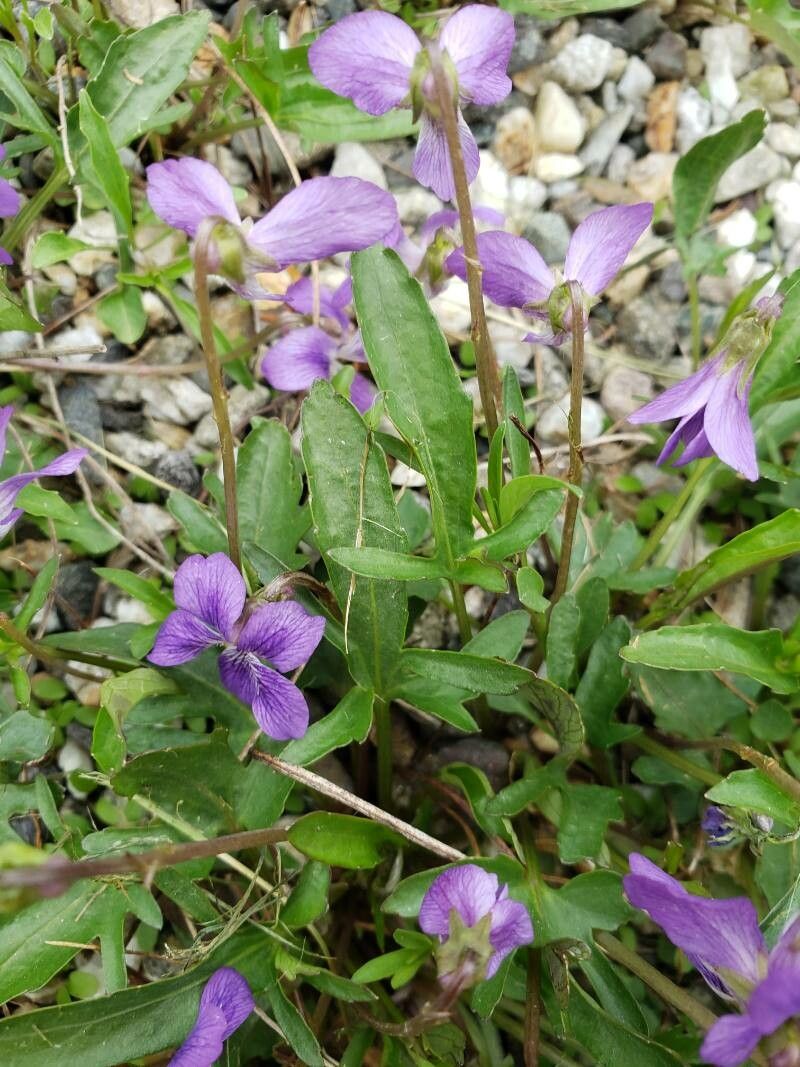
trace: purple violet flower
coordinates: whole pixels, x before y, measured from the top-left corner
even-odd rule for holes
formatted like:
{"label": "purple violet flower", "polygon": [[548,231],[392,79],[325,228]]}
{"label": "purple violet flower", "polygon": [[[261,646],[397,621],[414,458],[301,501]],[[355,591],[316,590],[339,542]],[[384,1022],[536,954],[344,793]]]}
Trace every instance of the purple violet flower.
{"label": "purple violet flower", "polygon": [[396,204],[392,196],[372,183],[356,178],[319,177],[305,181],[286,195],[261,220],[242,222],[229,184],[211,163],[189,157],[152,164],[147,168],[147,197],[155,213],[167,223],[194,238],[205,219],[216,218],[228,223],[238,234],[246,249],[243,266],[244,280],[232,278],[231,285],[247,297],[270,297],[254,280],[256,273],[280,271],[291,264],[325,258],[336,253],[360,250],[378,242],[393,230],[397,222]]}
{"label": "purple violet flower", "polygon": [[196,1022],[184,1042],[169,1062],[169,1067],[212,1067],[222,1054],[224,1043],[244,1022],[254,1009],[254,1001],[248,983],[238,971],[228,966],[217,970],[205,985],[200,1000]]}
{"label": "purple violet flower", "polygon": [[733,843],[739,835],[736,827],[726,812],[714,805],[710,805],[706,810],[701,823],[701,827],[706,834],[710,847],[721,848]]}
{"label": "purple violet flower", "polygon": [[[261,374],[273,388],[293,392],[308,390],[316,379],[331,380],[337,363],[354,361],[365,364],[366,359],[359,332],[344,309],[352,299],[352,285],[349,276],[337,290],[320,285],[319,300],[320,315],[325,323],[325,328],[311,325],[293,328],[271,346],[261,360]],[[310,279],[302,278],[286,290],[285,303],[300,314],[311,315],[313,311],[313,287]],[[350,387],[350,399],[362,415],[371,407],[376,395],[376,389],[365,376],[356,372]]]}
{"label": "purple violet flower", "polygon": [[[15,216],[19,210],[21,202],[21,196],[8,180],[0,177],[0,218],[7,218]],[[6,266],[13,263],[13,259],[5,249],[0,246],[0,265]],[[0,144],[0,164],[6,158],[6,148]]]}
{"label": "purple violet flower", "polygon": [[[74,449],[66,452],[38,470],[13,475],[0,482],[0,537],[5,535],[23,514],[24,509],[13,507],[19,493],[24,487],[42,477],[65,476],[73,474],[87,453],[87,449]],[[5,454],[7,429],[14,412],[13,406],[0,407],[0,465]]]}
{"label": "purple violet flower", "polygon": [[797,1026],[785,1026],[800,1013],[800,915],[788,923],[774,948],[768,953],[753,904],[745,897],[716,900],[691,894],[676,880],[636,852],[629,857],[630,872],[624,879],[625,894],[633,905],[644,910],[678,948],[683,951],[716,993],[739,1006],[740,1014],[725,1014],[711,1027],[702,1044],[701,1053],[705,1061],[718,1067],[738,1067],[748,1059],[763,1037],[769,1037],[770,1067],[789,1067],[800,1062]]}
{"label": "purple violet flower", "polygon": [[500,883],[497,876],[474,864],[465,864],[449,868],[438,875],[425,894],[419,913],[419,925],[425,933],[437,936],[442,944],[439,954],[440,968],[446,977],[462,966],[475,968],[475,957],[481,972],[474,974],[473,981],[493,977],[506,957],[518,947],[533,942],[533,927],[527,907],[508,896],[508,887]]}
{"label": "purple violet flower", "polygon": [[[616,205],[591,214],[576,228],[569,243],[562,278],[557,278],[536,248],[523,238],[498,230],[477,235],[484,293],[499,306],[522,308],[545,328],[542,332],[528,334],[524,340],[553,345],[562,344],[570,334],[572,313],[569,282],[578,282],[583,291],[586,312],[620,270],[634,245],[651,221],[654,205],[645,202],[631,205]],[[447,258],[446,265],[452,273],[465,280],[466,272],[463,249],[457,249]]]}
{"label": "purple violet flower", "polygon": [[757,481],[759,476],[754,436],[749,416],[748,403],[756,363],[769,343],[774,323],[782,312],[783,296],[777,294],[769,298],[761,298],[755,307],[737,318],[709,358],[695,373],[668,389],[628,417],[632,424],[678,419],[678,424],[668,438],[657,460],[660,465],[672,456],[681,442],[685,447],[683,453],[673,464],[677,467],[684,466],[693,460],[714,455],[750,481]]}
{"label": "purple violet flower", "polygon": [[308,660],[321,640],[325,625],[324,617],[310,615],[295,601],[264,602],[245,610],[247,591],[241,574],[225,553],[216,553],[206,558],[196,554],[183,561],[175,574],[174,597],[177,608],[162,623],[148,658],[158,666],[177,666],[193,659],[208,648],[221,645],[225,647],[219,659],[220,678],[227,689],[250,707],[261,729],[274,740],[285,740],[302,737],[307,730],[309,717],[308,706],[300,689],[280,673],[296,670]]}
{"label": "purple violet flower", "polygon": [[[359,109],[377,117],[396,107],[413,107],[415,114],[423,113],[413,168],[414,177],[444,200],[454,200],[455,194],[450,158],[431,71],[431,50],[440,49],[459,104],[495,105],[507,97],[513,85],[505,72],[515,38],[513,17],[506,12],[474,4],[464,7],[449,18],[436,41],[425,48],[404,20],[382,11],[366,11],[347,16],[324,32],[309,48],[309,63],[316,78],[335,93],[350,98]],[[459,109],[458,117],[459,135],[468,181],[472,182],[479,170],[479,155],[476,143]]]}

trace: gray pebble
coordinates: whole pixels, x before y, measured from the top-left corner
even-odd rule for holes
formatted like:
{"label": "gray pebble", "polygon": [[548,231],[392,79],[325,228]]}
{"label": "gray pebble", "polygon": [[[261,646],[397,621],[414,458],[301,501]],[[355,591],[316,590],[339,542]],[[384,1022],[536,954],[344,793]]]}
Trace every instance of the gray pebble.
{"label": "gray pebble", "polygon": [[523,232],[524,238],[534,245],[548,264],[563,262],[571,235],[568,225],[562,216],[553,212],[535,212],[530,216]]}
{"label": "gray pebble", "polygon": [[200,470],[189,452],[184,450],[166,452],[157,460],[152,473],[161,480],[167,482],[188,495],[194,496],[199,492],[202,482]]}
{"label": "gray pebble", "polygon": [[636,357],[666,361],[674,351],[677,340],[677,332],[678,310],[673,306],[647,294],[636,299],[623,310],[618,319],[620,335]]}
{"label": "gray pebble", "polygon": [[62,623],[66,629],[77,630],[92,616],[99,579],[93,568],[93,564],[86,560],[63,564],[57,574],[55,585],[55,606]]}

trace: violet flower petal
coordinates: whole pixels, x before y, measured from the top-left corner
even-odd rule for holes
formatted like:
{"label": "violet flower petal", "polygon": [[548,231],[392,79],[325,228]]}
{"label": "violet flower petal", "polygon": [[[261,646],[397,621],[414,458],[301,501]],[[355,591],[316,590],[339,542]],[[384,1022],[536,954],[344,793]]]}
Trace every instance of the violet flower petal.
{"label": "violet flower petal", "polygon": [[331,375],[331,358],[336,346],[335,340],[318,327],[308,326],[292,330],[272,345],[261,360],[261,374],[273,388],[289,391],[307,390],[318,378],[329,379]]}
{"label": "violet flower petal", "polygon": [[195,158],[186,157],[152,164],[147,167],[147,198],[155,213],[172,227],[182,230],[193,238],[204,219],[211,216],[220,216],[238,227],[240,218],[230,185],[212,164]]}
{"label": "violet flower petal", "polygon": [[64,453],[50,463],[39,469],[14,475],[0,483],[0,518],[7,519],[10,512],[19,493],[23,488],[42,477],[57,476],[65,476],[73,473],[87,453],[87,449],[75,449]]}
{"label": "violet flower petal", "polygon": [[0,539],[4,536],[24,514],[24,510],[20,508],[10,510],[10,512],[0,519]]}
{"label": "violet flower petal", "polygon": [[288,740],[303,737],[308,727],[309,713],[305,698],[297,686],[271,668],[265,665],[252,653],[229,649],[220,655],[219,666],[222,683],[241,700],[251,706],[255,718],[264,733],[276,740]]}
{"label": "violet flower petal", "polygon": [[701,1055],[704,1061],[717,1067],[738,1067],[747,1060],[758,1044],[761,1034],[748,1015],[727,1014],[719,1018],[707,1033],[701,1046]]}
{"label": "violet flower petal", "polygon": [[[421,117],[420,131],[412,169],[414,177],[422,184],[431,189],[441,199],[447,201],[455,201],[455,189],[449,152],[444,127],[426,113]],[[468,182],[472,182],[477,175],[480,164],[478,148],[474,138],[459,110],[458,115],[458,132]]]}
{"label": "violet flower petal", "polygon": [[[419,229],[420,236],[432,237],[439,228],[454,229],[460,226],[460,216],[458,211],[454,209],[444,209],[430,215]],[[477,221],[489,224],[494,227],[502,227],[505,223],[505,215],[501,212],[484,205],[475,205],[472,210],[473,218]]]}
{"label": "violet flower petal", "polygon": [[205,558],[199,554],[190,556],[181,563],[175,575],[174,584],[174,599],[178,607],[198,617],[230,641],[235,624],[242,613],[246,598],[246,588],[241,573],[225,553],[217,552]]}
{"label": "violet flower petal", "polygon": [[261,604],[250,614],[236,638],[236,649],[254,653],[267,660],[279,671],[286,672],[294,670],[307,662],[321,641],[325,627],[325,617],[310,615],[298,602],[287,600]]}
{"label": "violet flower petal", "polygon": [[310,67],[318,81],[339,95],[350,98],[359,109],[375,116],[381,115],[400,104],[408,94],[411,71],[421,46],[416,34],[402,19],[387,13],[376,11],[364,11],[347,16],[324,32],[309,48],[308,57]]}
{"label": "violet flower petal", "polygon": [[[527,304],[546,301],[556,282],[552,272],[536,249],[523,238],[501,231],[488,231],[477,236],[478,253],[482,268],[483,291],[496,304],[507,307],[522,307]],[[458,248],[446,259],[446,266],[450,272],[465,280],[466,276],[463,248]]]}
{"label": "violet flower petal", "polygon": [[474,4],[462,8],[449,18],[439,36],[439,43],[447,52],[457,71],[460,96],[482,106],[500,103],[511,92],[512,84],[506,72],[515,38],[513,16],[507,12]]}
{"label": "violet flower petal", "polygon": [[397,207],[393,196],[372,183],[356,178],[319,177],[305,181],[286,195],[269,213],[254,225],[247,236],[248,243],[275,261],[279,270],[291,264],[325,258],[336,253],[362,250],[380,241],[394,226],[397,220]]}
{"label": "violet flower petal", "polygon": [[490,934],[490,942],[495,951],[488,964],[486,977],[490,978],[495,974],[505,957],[518,947],[532,942],[534,937],[533,925],[528,910],[522,903],[509,898],[497,900],[492,909],[492,918]]}
{"label": "violet flower petal", "polygon": [[[285,302],[293,310],[300,314],[312,315],[314,311],[314,287],[311,277],[305,276],[289,286],[285,294]],[[319,290],[319,309],[320,315],[338,322],[343,328],[349,326],[349,317],[344,313],[343,308],[349,301],[341,302],[338,289],[335,291],[326,286],[320,285]]]}
{"label": "violet flower petal", "polygon": [[14,261],[12,256],[8,253],[6,249],[0,246],[0,265],[5,266],[12,265]]}
{"label": "violet flower petal", "polygon": [[762,1035],[771,1034],[786,1022],[800,1013],[800,961],[786,961],[776,966],[771,958],[766,976],[754,989],[747,1003],[747,1013],[754,1025]]}
{"label": "violet flower petal", "polygon": [[197,1020],[186,1040],[170,1062],[169,1067],[210,1067],[222,1053],[223,1044],[247,1018],[254,1009],[254,1001],[248,983],[238,971],[229,967],[223,967],[216,971],[206,984],[200,999]]}
{"label": "violet flower petal", "polygon": [[176,666],[187,662],[195,658],[208,648],[224,643],[224,638],[221,632],[191,612],[179,609],[170,614],[164,621],[158,631],[154,645],[148,656],[149,661],[158,666]]}
{"label": "violet flower petal", "polygon": [[656,924],[661,926],[671,941],[691,958],[696,958],[710,969],[725,968],[754,983],[759,980],[759,958],[766,950],[753,903],[748,898],[710,899],[690,894],[679,881],[671,877],[642,855],[633,852],[629,858],[631,872],[624,879],[624,890],[631,904],[645,911]]}
{"label": "violet flower petal", "polygon": [[745,364],[740,364],[719,377],[705,408],[704,430],[712,449],[721,460],[751,481],[758,481],[759,475],[754,437],[748,410],[748,403],[752,377],[746,384],[740,396],[739,385]]}
{"label": "violet flower petal", "polygon": [[565,279],[578,281],[586,292],[592,295],[599,295],[621,269],[629,253],[652,219],[653,205],[648,202],[629,205],[616,205],[591,214],[577,227],[570,241],[565,262]]}
{"label": "violet flower petal", "polygon": [[371,407],[374,402],[377,395],[377,390],[370,380],[361,374],[356,373],[350,387],[350,399],[352,403],[363,416]]}
{"label": "violet flower petal", "polygon": [[634,424],[662,421],[692,415],[704,407],[715,388],[718,378],[718,368],[726,353],[721,354],[707,361],[692,375],[667,389],[663,393],[628,416],[628,421]]}
{"label": "violet flower petal", "polygon": [[455,909],[466,926],[472,927],[495,906],[500,889],[497,877],[474,864],[467,864],[449,868],[438,875],[425,894],[419,913],[419,926],[425,933],[447,938],[450,928],[450,912]]}
{"label": "violet flower petal", "polygon": [[[684,437],[686,442],[686,446],[680,457],[673,462],[674,468],[680,468],[685,466],[697,459],[710,457],[714,455],[714,451],[708,440],[705,432],[702,428],[690,438]],[[702,417],[702,413],[698,413],[698,417]]]}
{"label": "violet flower petal", "polygon": [[8,180],[0,177],[0,218],[6,218],[16,215],[20,208],[21,204],[21,197],[18,191],[12,186]]}
{"label": "violet flower petal", "polygon": [[2,464],[6,448],[6,444],[7,430],[14,413],[14,409],[13,405],[0,407],[0,464]]}

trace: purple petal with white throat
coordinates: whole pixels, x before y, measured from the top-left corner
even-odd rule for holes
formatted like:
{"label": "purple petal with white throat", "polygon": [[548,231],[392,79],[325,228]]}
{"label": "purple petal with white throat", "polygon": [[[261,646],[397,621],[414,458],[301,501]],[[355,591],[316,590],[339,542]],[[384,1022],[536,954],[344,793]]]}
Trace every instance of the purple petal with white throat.
{"label": "purple petal with white throat", "polygon": [[273,388],[294,392],[308,389],[318,378],[329,379],[331,374],[331,358],[336,346],[335,340],[318,327],[309,326],[294,329],[272,345],[263,358],[261,364],[261,374]]}
{"label": "purple petal with white throat", "polygon": [[17,190],[5,179],[0,178],[0,218],[6,218],[16,215],[20,208],[21,204],[21,197]]}
{"label": "purple petal with white throat", "polygon": [[726,968],[750,982],[759,981],[759,960],[766,948],[754,906],[748,898],[709,899],[690,894],[683,885],[640,854],[632,853],[629,858],[631,873],[624,878],[624,890],[630,902],[647,913],[665,932],[671,941],[691,958],[696,957],[707,967],[713,969]]}
{"label": "purple petal with white throat", "polygon": [[154,645],[148,656],[149,661],[159,666],[176,666],[187,662],[195,658],[208,648],[223,643],[223,634],[191,612],[180,609],[171,613],[163,622],[157,634]]}
{"label": "purple petal with white throat", "polygon": [[[527,304],[546,301],[555,284],[554,276],[538,251],[527,241],[520,237],[501,231],[488,231],[477,236],[478,254],[482,269],[483,292],[495,303],[501,306],[521,308]],[[454,250],[446,262],[448,270],[465,280],[466,272],[463,249]]]}
{"label": "purple petal with white throat", "polygon": [[742,390],[738,387],[745,367],[740,364],[719,377],[705,408],[704,430],[712,449],[721,460],[751,481],[758,481],[759,475],[754,437],[748,409],[748,403],[752,377]]}
{"label": "purple petal with white throat", "polygon": [[361,110],[376,116],[382,115],[402,102],[410,90],[409,82],[412,69],[421,45],[414,32],[402,19],[387,13],[376,11],[366,11],[349,15],[324,32],[309,48],[309,64],[317,80],[337,94],[349,98]]}
{"label": "purple petal with white throat", "polygon": [[746,1062],[750,1055],[755,1049],[761,1037],[759,1030],[748,1015],[727,1014],[718,1019],[707,1033],[701,1047],[701,1055],[705,1061],[717,1067],[738,1067]]}
{"label": "purple petal with white throat", "polygon": [[515,38],[513,15],[506,12],[472,3],[462,8],[447,21],[438,39],[455,65],[458,77],[460,96],[482,106],[500,103],[511,92],[512,84],[506,72]]}
{"label": "purple petal with white throat", "polygon": [[277,262],[277,269],[283,269],[291,264],[325,258],[336,253],[361,250],[382,240],[393,228],[397,220],[397,207],[393,196],[372,183],[356,178],[319,177],[308,180],[290,192],[263,218],[254,225],[247,236],[248,243]]}
{"label": "purple petal with white throat", "polygon": [[181,563],[175,575],[174,584],[174,599],[178,607],[197,616],[230,641],[235,625],[242,613],[246,598],[246,588],[242,575],[227,555],[219,552],[205,558],[198,554],[189,557]]}
{"label": "purple petal with white throat", "polygon": [[152,164],[147,167],[147,198],[154,211],[162,220],[194,237],[204,219],[211,216],[219,216],[236,225],[240,224],[240,218],[230,186],[214,165],[202,160],[187,157]]}
{"label": "purple petal with white throat", "polygon": [[716,386],[719,366],[726,353],[721,354],[705,362],[694,374],[667,389],[663,393],[628,416],[628,421],[634,424],[662,421],[675,418],[683,418],[699,411],[705,406]]}
{"label": "purple petal with white throat", "polygon": [[236,650],[226,650],[221,656],[219,662],[220,676],[225,686],[245,703],[250,705],[256,720],[264,733],[276,740],[288,740],[303,737],[308,727],[309,713],[305,697],[295,685],[276,671],[260,662],[255,654]]}
{"label": "purple petal with white throat", "polygon": [[[429,115],[423,114],[421,121],[419,136],[412,169],[414,176],[420,183],[429,188],[441,199],[447,201],[455,201],[455,188],[453,178],[451,161],[444,128],[438,121],[434,121]],[[472,182],[477,175],[480,164],[478,148],[473,136],[459,110],[458,117],[458,133],[468,182]]]}
{"label": "purple petal with white throat", "polygon": [[236,645],[239,650],[252,652],[269,661],[274,667],[283,672],[292,671],[306,663],[317,647],[324,633],[325,621],[322,616],[312,616],[297,602],[288,600],[266,603],[258,606],[248,617],[236,639]]}
{"label": "purple petal with white throat", "polygon": [[472,927],[492,909],[498,898],[500,887],[496,876],[473,864],[449,868],[438,875],[425,894],[419,911],[419,925],[424,932],[444,939],[448,936],[450,928],[450,912],[455,909],[465,926]]}
{"label": "purple petal with white throat", "polygon": [[495,974],[505,957],[518,947],[532,942],[534,935],[533,927],[528,909],[521,903],[509,898],[497,901],[492,910],[492,919],[490,933],[490,942],[495,951],[487,966],[486,978],[490,978]]}
{"label": "purple petal with white throat", "polygon": [[648,202],[629,205],[616,205],[591,214],[577,227],[570,241],[565,262],[565,279],[578,281],[586,292],[592,295],[599,295],[621,269],[629,253],[652,219],[653,205]]}

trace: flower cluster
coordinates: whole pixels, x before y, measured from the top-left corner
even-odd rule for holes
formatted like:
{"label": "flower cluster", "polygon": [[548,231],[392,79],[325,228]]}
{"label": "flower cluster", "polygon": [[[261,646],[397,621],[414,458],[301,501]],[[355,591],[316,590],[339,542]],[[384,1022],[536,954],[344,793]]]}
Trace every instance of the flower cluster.
{"label": "flower cluster", "polygon": [[246,607],[247,591],[241,574],[225,553],[216,553],[206,558],[196,554],[183,561],[175,574],[174,596],[177,609],[168,616],[159,629],[149,660],[158,666],[177,666],[195,658],[208,648],[222,646],[224,650],[219,658],[220,677],[226,688],[251,708],[260,728],[273,739],[282,740],[303,737],[308,726],[309,712],[305,698],[299,688],[280,673],[296,670],[308,660],[321,640],[325,625],[323,617],[309,615],[299,604],[289,601],[262,603]]}
{"label": "flower cluster", "polygon": [[630,855],[630,872],[624,879],[624,890],[630,902],[647,913],[677,947],[685,953],[715,993],[736,1004],[740,1012],[723,1015],[711,1028],[702,1043],[701,1056],[716,1067],[738,1067],[748,1059],[764,1038],[771,1067],[792,1067],[800,1061],[800,1035],[791,1021],[800,1013],[800,916],[795,916],[786,926],[774,947],[768,951],[752,902],[743,897],[720,900],[693,895],[678,882],[640,854]]}
{"label": "flower cluster", "polygon": [[[6,534],[23,514],[23,509],[14,507],[18,495],[24,487],[41,477],[66,476],[74,473],[87,453],[87,449],[74,449],[66,452],[38,470],[13,475],[0,482],[0,537]],[[14,412],[13,406],[0,407],[0,464],[2,464],[5,453],[7,431]]]}
{"label": "flower cluster", "polygon": [[456,981],[463,987],[495,974],[506,957],[518,947],[532,942],[534,934],[530,916],[525,906],[509,897],[507,886],[500,883],[497,877],[474,864],[465,864],[447,869],[436,878],[426,893],[419,912],[419,925],[424,932],[438,937],[441,944],[438,953],[440,975],[445,982]]}
{"label": "flower cluster", "polygon": [[[20,195],[7,179],[0,178],[0,218],[7,218],[15,216],[19,210],[21,202]],[[10,265],[13,261],[11,256],[4,248],[0,247],[0,265]],[[6,158],[6,148],[0,144],[0,164]]]}
{"label": "flower cluster", "polygon": [[[309,50],[309,62],[313,73],[324,86],[349,99],[362,111],[378,117],[397,107],[412,107],[415,115],[421,115],[421,127],[413,167],[414,176],[443,200],[454,200],[455,194],[452,167],[431,64],[442,63],[454,97],[462,106],[469,103],[485,106],[500,103],[512,89],[506,70],[515,39],[513,16],[504,11],[472,4],[456,12],[446,23],[436,40],[423,45],[405,21],[393,15],[375,10],[351,14],[324,32]],[[458,133],[468,181],[473,181],[479,170],[479,152],[474,138],[459,110]]]}

